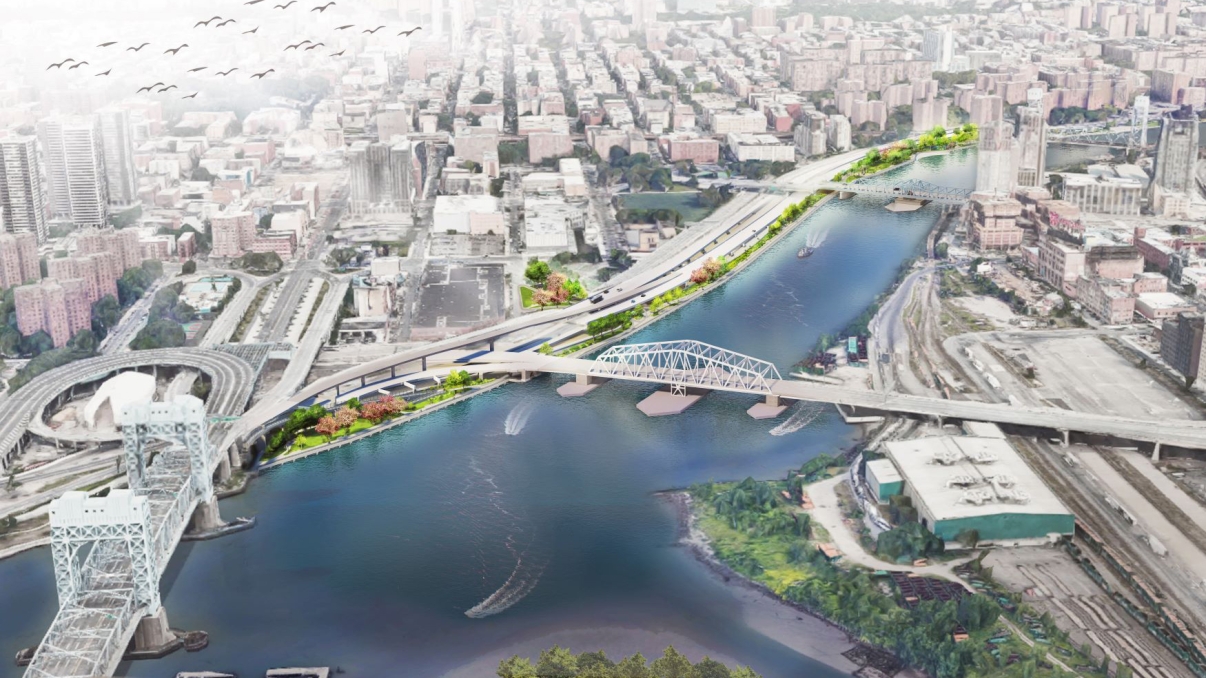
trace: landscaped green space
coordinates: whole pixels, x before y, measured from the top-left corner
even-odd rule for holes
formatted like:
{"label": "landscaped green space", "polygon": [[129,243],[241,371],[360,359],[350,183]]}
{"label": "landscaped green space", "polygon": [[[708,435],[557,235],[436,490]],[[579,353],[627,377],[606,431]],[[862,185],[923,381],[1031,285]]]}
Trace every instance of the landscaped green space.
{"label": "landscaped green space", "polygon": [[620,197],[619,206],[624,209],[638,209],[645,210],[668,209],[675,210],[681,214],[684,222],[700,221],[710,215],[715,208],[705,206],[700,200],[700,193],[696,191],[675,191],[666,193],[658,192],[653,192],[626,194]]}
{"label": "landscaped green space", "polygon": [[309,434],[305,433],[299,433],[289,451],[303,450],[321,445],[347,435],[351,435],[372,427],[376,423],[364,418],[357,418],[351,426],[346,429],[337,432],[331,435],[329,441],[326,436],[316,433]]}
{"label": "landscaped green space", "polygon": [[978,140],[978,127],[968,122],[949,136],[944,127],[940,125],[920,135],[918,139],[908,139],[895,143],[883,150],[873,148],[867,151],[866,155],[849,168],[833,176],[833,182],[849,182],[900,165],[919,153],[938,150],[945,150],[971,144]]}
{"label": "landscaped green space", "polygon": [[465,370],[451,372],[439,386],[440,390],[422,400],[410,402],[390,396],[363,403],[354,397],[334,411],[328,411],[322,404],[294,410],[284,425],[275,431],[269,439],[263,458],[267,460],[330,443],[340,438],[352,435],[397,418],[408,412],[417,412],[431,405],[456,397],[471,388],[491,383],[494,379],[475,379]]}
{"label": "landscaped green space", "polygon": [[[1036,677],[1062,675],[1045,657],[1049,651],[1058,652],[1070,666],[1092,667],[1091,660],[1067,643],[1066,635],[1044,616],[1016,604],[1020,597],[984,587],[983,581],[991,579],[991,571],[972,561],[972,578],[986,594],[968,594],[957,600],[926,600],[909,607],[889,578],[858,566],[846,566],[828,556],[818,547],[829,539],[800,504],[811,483],[841,471],[836,458],[821,457],[788,474],[787,480],[770,482],[747,479],[739,483],[705,483],[690,487],[696,524],[708,538],[716,557],[735,572],[762,584],[780,596],[848,629],[860,640],[893,653],[908,665],[921,668],[936,678]],[[1035,646],[1030,647],[998,620],[1004,612],[1003,600],[1018,624],[1034,629]],[[1085,669],[1082,675],[1101,675],[1097,669]]]}

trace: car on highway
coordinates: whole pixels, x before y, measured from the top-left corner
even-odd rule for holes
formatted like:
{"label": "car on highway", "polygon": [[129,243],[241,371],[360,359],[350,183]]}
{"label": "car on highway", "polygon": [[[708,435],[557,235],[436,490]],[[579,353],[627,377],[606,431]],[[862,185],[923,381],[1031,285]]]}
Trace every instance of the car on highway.
{"label": "car on highway", "polygon": [[600,302],[604,299],[603,294],[599,294],[592,296],[589,300],[592,304],[596,304]]}

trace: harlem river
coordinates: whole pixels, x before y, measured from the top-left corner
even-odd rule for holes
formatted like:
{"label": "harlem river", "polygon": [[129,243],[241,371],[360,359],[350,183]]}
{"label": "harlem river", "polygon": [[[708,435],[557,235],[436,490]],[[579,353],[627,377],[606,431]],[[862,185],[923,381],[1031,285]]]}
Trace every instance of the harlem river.
{"label": "harlem river", "polygon": [[[435,677],[448,674],[491,676],[498,657],[518,652],[532,656],[555,641],[581,651],[658,654],[670,642],[697,661],[703,654],[750,666],[767,678],[843,675],[755,621],[747,591],[725,582],[679,545],[676,509],[654,493],[709,480],[780,477],[815,455],[853,446],[857,433],[829,407],[798,402],[776,420],[756,421],[744,414],[755,398],[713,392],[681,416],[649,419],[634,407],[653,387],[612,381],[584,398],[562,399],[554,392],[559,379],[543,378],[498,389],[338,450],[283,466],[257,478],[245,494],[221,502],[223,516],[258,515],[256,529],[213,541],[181,545],[163,581],[164,601],[172,627],[209,631],[208,649],[121,667],[128,675],[168,677],[182,670],[230,670],[248,678],[276,666],[341,666],[349,675]],[[901,264],[918,254],[941,209],[932,205],[912,213],[888,213],[881,198],[829,202],[729,282],[629,339],[635,342],[692,338],[771,361],[784,373],[812,348],[820,334],[838,332],[892,283]],[[18,648],[38,643],[57,607],[49,550],[43,547],[0,563],[0,677],[21,675],[10,659]],[[974,151],[925,158],[877,180],[916,178],[947,186],[969,187],[974,180]],[[796,251],[806,244],[820,244],[813,257],[797,260]],[[783,607],[781,617],[794,625],[799,614]]]}

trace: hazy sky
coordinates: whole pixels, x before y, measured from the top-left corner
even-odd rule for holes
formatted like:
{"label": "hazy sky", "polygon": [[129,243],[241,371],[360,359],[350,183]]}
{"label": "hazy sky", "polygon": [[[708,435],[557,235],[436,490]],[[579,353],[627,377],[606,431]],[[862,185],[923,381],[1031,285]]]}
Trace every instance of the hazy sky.
{"label": "hazy sky", "polygon": [[[400,48],[407,41],[396,34],[414,25],[397,19],[395,11],[382,12],[381,4],[367,0],[338,0],[323,12],[312,11],[330,0],[297,0],[287,10],[274,7],[289,0],[264,0],[248,7],[243,0],[120,0],[0,0],[0,87],[22,84],[49,89],[129,89],[131,95],[140,86],[162,81],[196,89],[248,82],[252,73],[274,67],[281,78],[308,66],[321,66],[333,53],[348,49],[348,54],[370,47]],[[224,27],[194,25],[214,16],[236,20]],[[285,50],[285,46],[305,40],[324,45],[311,50]],[[223,81],[214,73],[232,68],[240,69]],[[175,55],[164,55],[164,50],[188,44]],[[76,60],[47,71],[48,66],[68,58]],[[382,25],[386,27],[370,35],[361,31]],[[81,60],[89,63],[72,70],[68,68]],[[137,53],[128,48],[150,42]],[[354,27],[340,31],[335,28],[349,24]],[[205,69],[189,75],[188,70],[201,67]],[[103,48],[98,44],[112,41],[116,43]]]}

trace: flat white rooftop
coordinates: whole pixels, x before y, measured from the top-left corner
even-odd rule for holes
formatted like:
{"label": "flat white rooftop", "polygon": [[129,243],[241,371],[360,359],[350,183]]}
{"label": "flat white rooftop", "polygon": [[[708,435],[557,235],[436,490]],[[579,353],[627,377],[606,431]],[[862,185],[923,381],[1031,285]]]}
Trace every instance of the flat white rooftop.
{"label": "flat white rooftop", "polygon": [[1021,458],[1006,439],[994,437],[962,436],[940,436],[885,443],[885,451],[903,477],[909,494],[924,505],[924,511],[936,521],[1003,514],[1070,515],[1069,511]]}
{"label": "flat white rooftop", "polygon": [[880,485],[893,482],[899,482],[903,480],[894,463],[889,459],[875,459],[867,462],[866,466],[868,470],[874,477]]}

